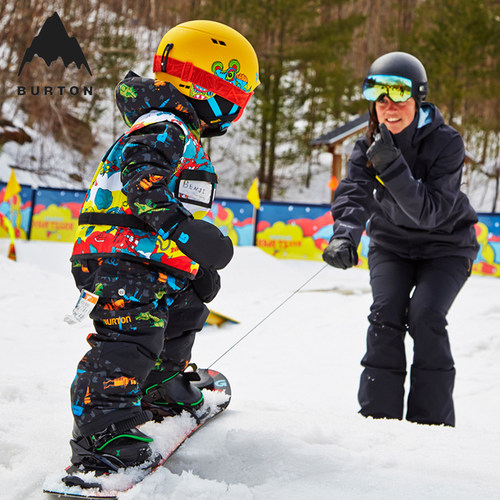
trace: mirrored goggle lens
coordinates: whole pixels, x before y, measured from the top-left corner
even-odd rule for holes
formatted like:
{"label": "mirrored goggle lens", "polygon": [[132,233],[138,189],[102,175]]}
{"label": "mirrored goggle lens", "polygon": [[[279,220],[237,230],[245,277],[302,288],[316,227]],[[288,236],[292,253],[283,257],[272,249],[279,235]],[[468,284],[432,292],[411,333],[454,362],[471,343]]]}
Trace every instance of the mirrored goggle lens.
{"label": "mirrored goggle lens", "polygon": [[378,100],[381,96],[386,95],[394,102],[406,102],[412,95],[412,83],[409,79],[402,77],[386,75],[371,75],[364,80],[362,89],[362,93],[365,99],[372,101]]}

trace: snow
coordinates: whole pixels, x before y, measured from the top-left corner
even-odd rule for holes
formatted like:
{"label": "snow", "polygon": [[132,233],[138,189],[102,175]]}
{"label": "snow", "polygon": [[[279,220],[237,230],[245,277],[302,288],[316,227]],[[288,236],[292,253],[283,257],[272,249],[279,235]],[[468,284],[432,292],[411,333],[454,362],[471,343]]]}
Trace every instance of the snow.
{"label": "snow", "polygon": [[[233,394],[229,409],[183,445],[167,464],[120,498],[124,500],[186,499],[289,500],[340,498],[345,499],[499,499],[497,475],[500,462],[500,401],[498,388],[500,344],[500,279],[473,275],[457,299],[449,315],[449,328],[457,371],[455,398],[457,428],[425,426],[399,421],[365,419],[358,414],[357,392],[371,297],[367,271],[359,269],[340,271],[314,261],[277,260],[254,247],[237,247],[232,263],[222,273],[223,290],[209,307],[241,322],[207,327],[198,336],[192,361],[207,367],[229,350],[214,366],[230,378]],[[64,315],[71,312],[78,296],[69,269],[70,244],[18,241],[16,263],[0,255],[0,310],[2,318],[0,332],[0,499],[11,500],[43,500],[41,489],[47,476],[62,470],[68,464],[72,420],[69,402],[69,388],[79,360],[87,350],[85,336],[93,330],[90,320],[71,326],[63,322]]]}

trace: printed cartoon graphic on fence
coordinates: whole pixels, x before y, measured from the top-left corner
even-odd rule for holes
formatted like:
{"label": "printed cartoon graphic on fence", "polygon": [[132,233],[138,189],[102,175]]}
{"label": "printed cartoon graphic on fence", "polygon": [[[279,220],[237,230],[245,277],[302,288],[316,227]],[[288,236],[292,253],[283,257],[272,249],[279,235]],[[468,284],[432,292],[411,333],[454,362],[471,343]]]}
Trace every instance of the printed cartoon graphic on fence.
{"label": "printed cartoon graphic on fence", "polygon": [[[234,245],[243,246],[253,246],[254,223],[256,231],[255,244],[264,251],[278,258],[307,259],[320,261],[322,252],[332,235],[332,219],[329,204],[321,205],[262,201],[257,211],[247,199],[217,199],[204,219],[219,227],[223,233],[230,237]],[[20,191],[5,202],[6,183],[0,183],[0,238],[11,238],[5,220],[10,221],[15,238],[69,242],[73,241],[79,210],[85,196],[85,191],[42,188],[36,189],[22,185]],[[473,273],[500,277],[500,214],[479,214],[479,221],[476,225],[476,235],[481,247],[473,266]],[[359,262],[358,267],[367,268],[367,259],[369,239],[365,232],[362,237],[358,248]]]}

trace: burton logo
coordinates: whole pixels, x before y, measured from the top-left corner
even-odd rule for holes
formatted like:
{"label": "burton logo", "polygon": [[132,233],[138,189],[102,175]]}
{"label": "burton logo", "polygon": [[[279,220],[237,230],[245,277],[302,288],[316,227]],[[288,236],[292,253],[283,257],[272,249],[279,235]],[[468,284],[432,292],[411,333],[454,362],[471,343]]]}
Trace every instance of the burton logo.
{"label": "burton logo", "polygon": [[35,54],[44,59],[48,67],[54,61],[61,57],[67,69],[70,63],[75,63],[79,70],[83,64],[91,76],[92,74],[84,54],[76,38],[69,36],[57,12],[55,12],[52,16],[47,19],[41,29],[38,35],[34,37],[31,44],[26,50],[17,74],[20,76],[25,64],[31,62]]}

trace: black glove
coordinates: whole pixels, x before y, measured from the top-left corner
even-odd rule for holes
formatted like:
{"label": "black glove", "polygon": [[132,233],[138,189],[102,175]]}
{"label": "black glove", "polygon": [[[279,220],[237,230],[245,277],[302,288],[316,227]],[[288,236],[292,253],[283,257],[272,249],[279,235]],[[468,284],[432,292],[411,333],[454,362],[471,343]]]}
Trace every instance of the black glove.
{"label": "black glove", "polygon": [[200,267],[196,276],[192,283],[192,285],[196,293],[203,302],[207,303],[213,300],[219,291],[221,286],[219,273],[214,269]]}
{"label": "black glove", "polygon": [[179,223],[171,237],[175,241],[182,252],[203,267],[215,269],[222,269],[231,261],[234,252],[232,243],[229,237],[223,235],[219,229],[214,225],[206,221],[188,218]]}
{"label": "black glove", "polygon": [[391,134],[384,123],[379,125],[380,133],[376,135],[375,140],[366,152],[368,158],[374,167],[378,174],[382,174],[390,164],[394,162],[401,154],[401,152],[395,145]]}
{"label": "black glove", "polygon": [[346,269],[358,264],[358,255],[356,249],[349,239],[342,238],[338,238],[336,239],[332,239],[323,252],[323,260],[328,264],[334,267]]}

